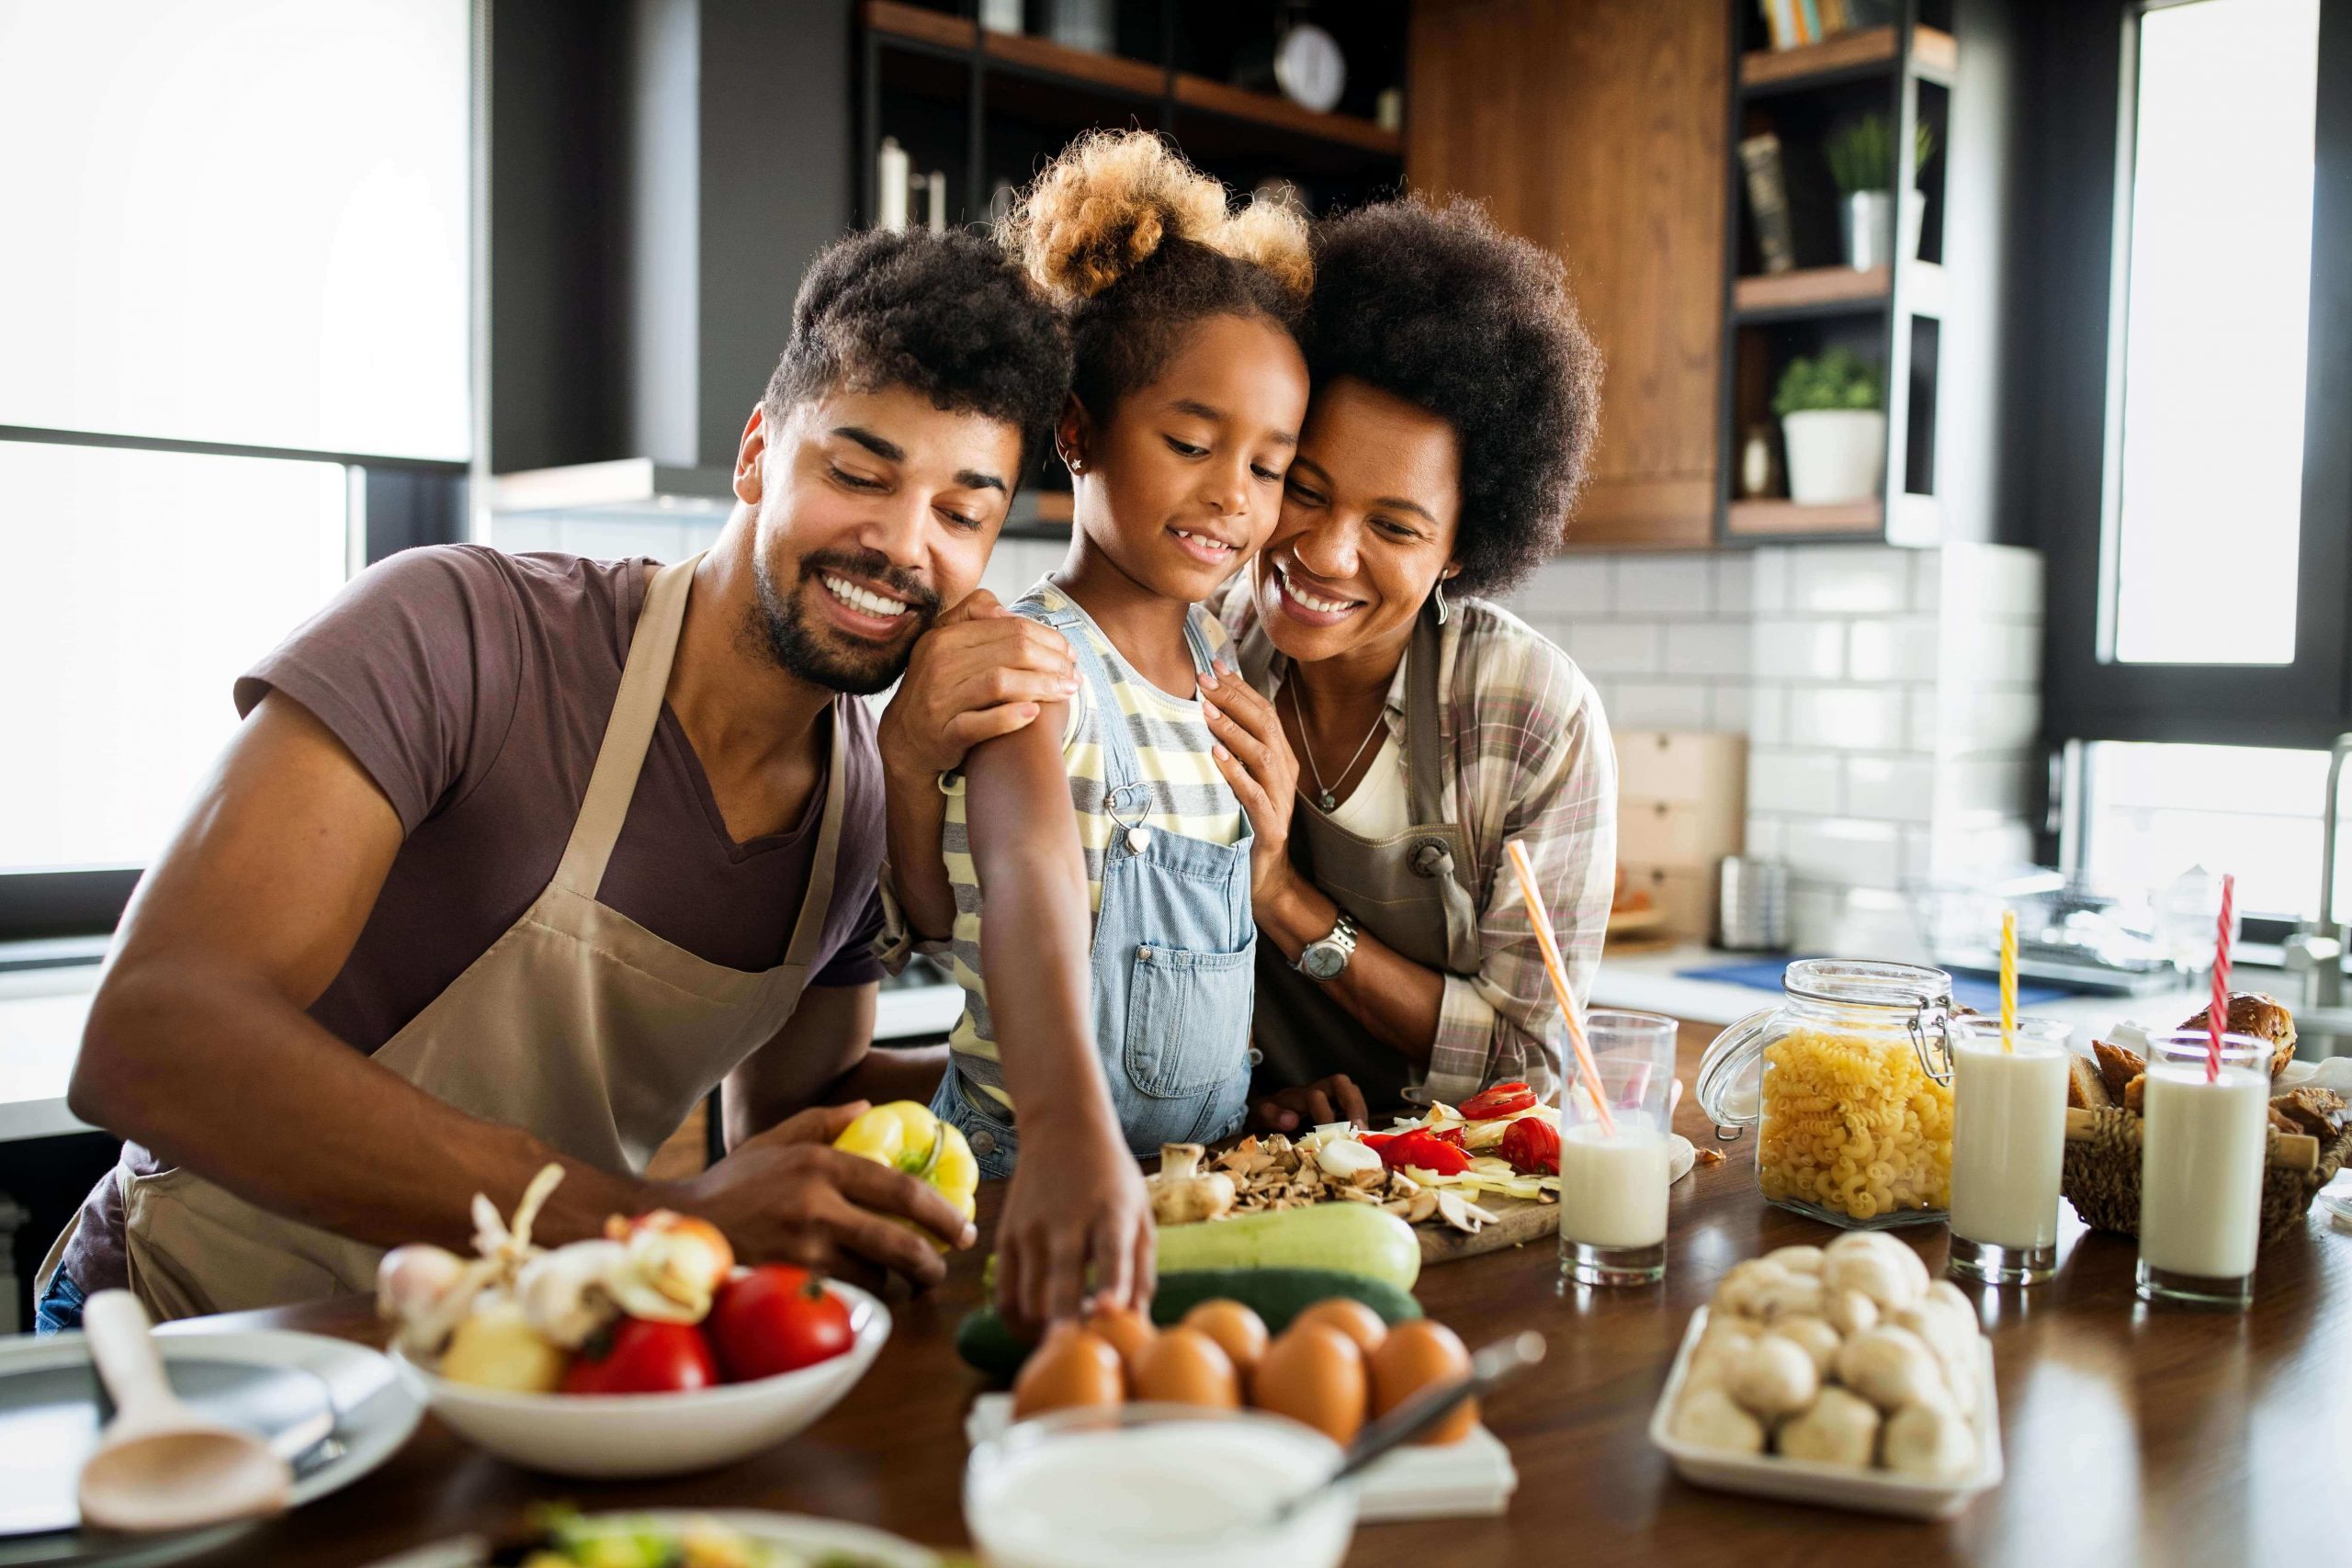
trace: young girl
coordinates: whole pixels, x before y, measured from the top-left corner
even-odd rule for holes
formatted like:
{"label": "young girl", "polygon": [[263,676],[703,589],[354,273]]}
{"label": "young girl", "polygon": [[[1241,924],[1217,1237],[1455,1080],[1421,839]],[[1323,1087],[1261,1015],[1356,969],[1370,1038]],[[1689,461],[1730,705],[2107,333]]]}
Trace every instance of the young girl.
{"label": "young girl", "polygon": [[1069,638],[1081,681],[1069,703],[1044,705],[1034,725],[975,748],[949,795],[942,848],[954,895],[953,966],[968,997],[934,1109],[965,1131],[986,1175],[1014,1174],[999,1233],[1000,1299],[1033,1322],[1077,1309],[1090,1266],[1101,1300],[1149,1294],[1151,1231],[1135,1156],[1234,1132],[1245,1115],[1254,949],[1248,819],[1218,768],[1199,692],[1226,638],[1203,603],[1257,548],[1272,527],[1307,400],[1307,373],[1293,333],[1310,278],[1304,223],[1267,205],[1227,216],[1226,191],[1147,133],[1096,134],[1073,145],[1040,177],[1009,226],[1008,239],[1038,285],[1069,310],[1077,353],[1073,393],[1055,434],[1076,492],[1072,547],[1063,565],[1013,607]]}

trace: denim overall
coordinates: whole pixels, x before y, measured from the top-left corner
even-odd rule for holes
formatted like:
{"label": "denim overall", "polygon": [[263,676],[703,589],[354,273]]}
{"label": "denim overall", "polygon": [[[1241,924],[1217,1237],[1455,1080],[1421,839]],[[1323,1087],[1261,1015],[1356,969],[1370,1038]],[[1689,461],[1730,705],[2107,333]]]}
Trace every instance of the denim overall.
{"label": "denim overall", "polygon": [[[1106,807],[1116,825],[1105,848],[1092,949],[1093,1029],[1097,1052],[1127,1145],[1137,1156],[1157,1156],[1163,1143],[1214,1141],[1240,1129],[1252,1067],[1250,1048],[1256,932],[1251,906],[1250,829],[1230,846],[1180,836],[1144,823],[1151,797],[1112,677],[1085,630],[1082,611],[1024,608],[1021,611],[1063,632],[1089,684],[1105,772]],[[1017,1158],[1017,1135],[1003,1108],[964,1084],[961,1066],[951,1064],[931,1109],[967,1134],[984,1178],[1008,1177]],[[1198,671],[1211,668],[1208,648],[1188,615],[1184,632]]]}

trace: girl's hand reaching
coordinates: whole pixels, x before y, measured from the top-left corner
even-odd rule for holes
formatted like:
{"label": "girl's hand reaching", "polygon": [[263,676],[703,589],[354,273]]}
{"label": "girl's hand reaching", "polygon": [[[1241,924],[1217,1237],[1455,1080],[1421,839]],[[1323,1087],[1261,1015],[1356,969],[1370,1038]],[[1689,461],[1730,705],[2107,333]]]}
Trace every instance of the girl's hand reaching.
{"label": "girl's hand reaching", "polygon": [[1273,705],[1234,671],[1221,664],[1201,677],[1201,690],[1211,732],[1218,743],[1213,757],[1247,812],[1254,835],[1251,869],[1253,902],[1264,909],[1296,874],[1286,853],[1299,766]]}

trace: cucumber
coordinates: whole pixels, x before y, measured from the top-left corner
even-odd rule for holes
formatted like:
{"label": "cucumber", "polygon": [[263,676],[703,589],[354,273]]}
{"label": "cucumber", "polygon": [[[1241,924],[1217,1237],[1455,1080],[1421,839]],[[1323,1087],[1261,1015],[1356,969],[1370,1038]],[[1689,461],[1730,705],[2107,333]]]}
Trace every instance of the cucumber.
{"label": "cucumber", "polygon": [[1161,1276],[1210,1270],[1280,1269],[1328,1269],[1379,1280],[1408,1293],[1417,1280],[1421,1260],[1419,1242],[1406,1221],[1372,1204],[1340,1201],[1158,1228],[1157,1260]]}
{"label": "cucumber", "polygon": [[1199,1271],[1160,1276],[1150,1311],[1155,1324],[1170,1327],[1204,1300],[1234,1300],[1255,1310],[1271,1334],[1280,1335],[1305,1308],[1337,1296],[1353,1299],[1369,1307],[1389,1325],[1422,1316],[1422,1310],[1412,1295],[1382,1280],[1325,1269],[1261,1269]]}
{"label": "cucumber", "polygon": [[[1413,1296],[1388,1284],[1353,1274],[1317,1269],[1262,1269],[1204,1271],[1160,1276],[1150,1314],[1160,1326],[1171,1326],[1201,1301],[1232,1299],[1255,1310],[1273,1335],[1283,1331],[1297,1314],[1315,1303],[1340,1296],[1360,1301],[1391,1324],[1423,1315]],[[956,1347],[959,1356],[968,1364],[998,1382],[1011,1382],[1035,1347],[1016,1336],[990,1304],[968,1312],[957,1327]]]}

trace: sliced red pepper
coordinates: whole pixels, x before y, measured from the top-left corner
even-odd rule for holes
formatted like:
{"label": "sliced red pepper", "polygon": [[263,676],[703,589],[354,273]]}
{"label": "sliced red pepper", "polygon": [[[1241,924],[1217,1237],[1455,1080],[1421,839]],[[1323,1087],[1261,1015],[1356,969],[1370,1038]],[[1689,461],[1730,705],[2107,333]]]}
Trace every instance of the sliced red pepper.
{"label": "sliced red pepper", "polygon": [[1467,1150],[1465,1128],[1458,1125],[1442,1129],[1424,1129],[1429,1134],[1457,1148]]}
{"label": "sliced red pepper", "polygon": [[1539,1118],[1525,1118],[1513,1122],[1506,1131],[1499,1146],[1500,1155],[1521,1176],[1559,1175],[1560,1139],[1556,1129]]}
{"label": "sliced red pepper", "polygon": [[1518,1113],[1532,1108],[1537,1102],[1536,1094],[1528,1083],[1515,1080],[1495,1084],[1473,1096],[1459,1108],[1461,1115],[1467,1121],[1489,1120]]}
{"label": "sliced red pepper", "polygon": [[1385,1164],[1393,1170],[1409,1167],[1422,1168],[1442,1176],[1457,1174],[1469,1169],[1470,1158],[1462,1147],[1421,1127],[1385,1139],[1376,1148]]}

